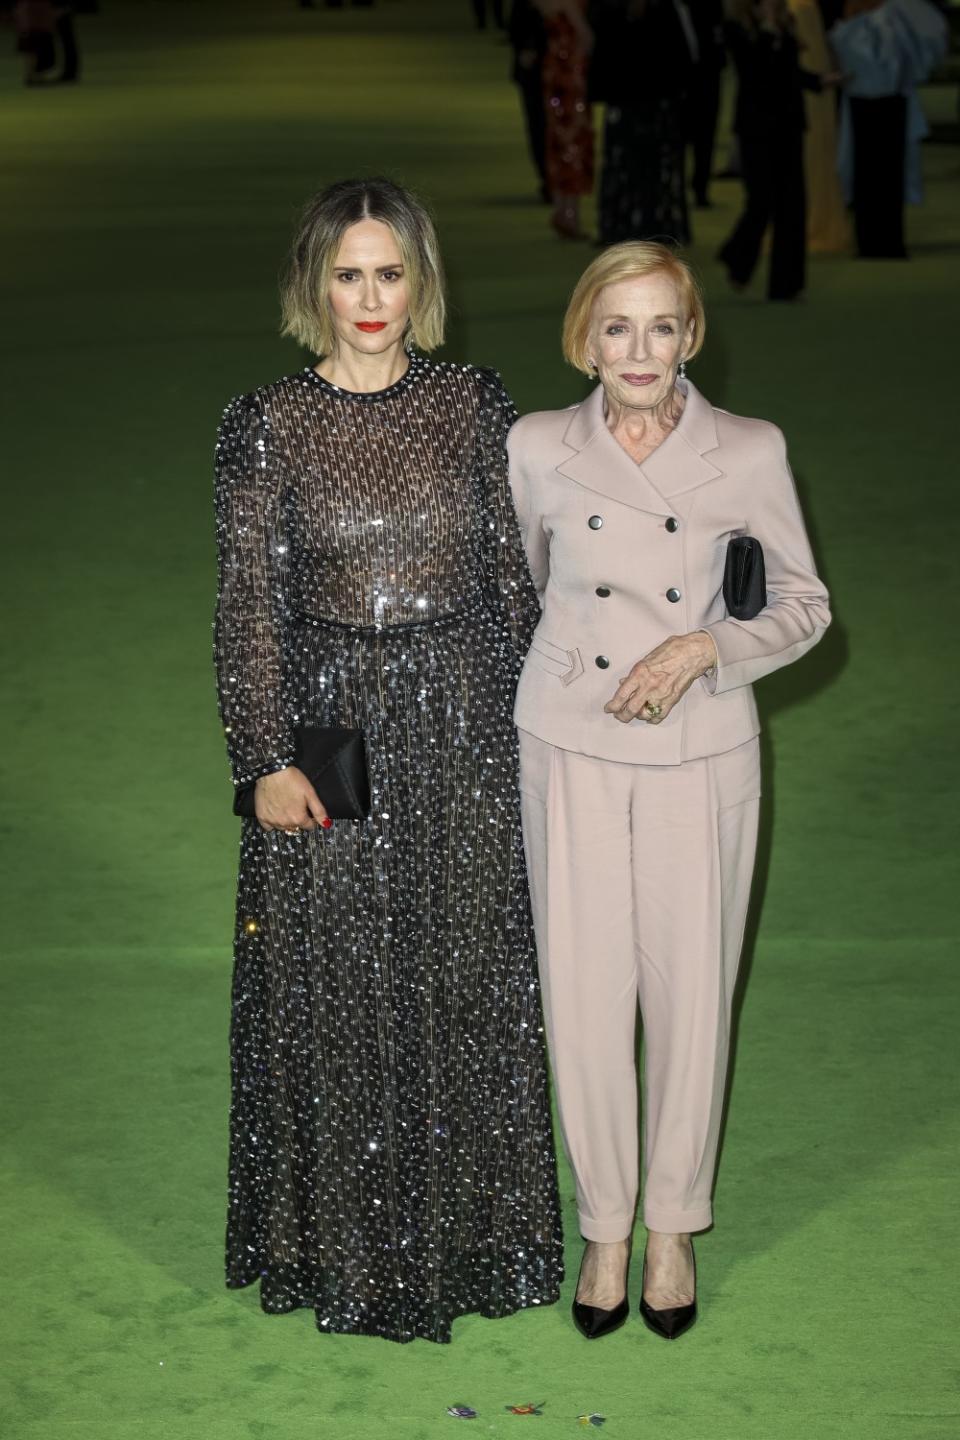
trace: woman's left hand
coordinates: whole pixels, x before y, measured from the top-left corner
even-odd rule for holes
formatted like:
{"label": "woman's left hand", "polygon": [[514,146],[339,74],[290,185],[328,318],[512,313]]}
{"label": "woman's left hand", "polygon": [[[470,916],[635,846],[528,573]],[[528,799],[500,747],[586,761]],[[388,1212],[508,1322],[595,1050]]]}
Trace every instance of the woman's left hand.
{"label": "woman's left hand", "polygon": [[[702,630],[683,635],[670,637],[634,665],[603,710],[626,724],[639,717],[649,724],[660,724],[696,680],[717,663],[716,645],[710,634]],[[644,708],[649,704],[653,711]]]}

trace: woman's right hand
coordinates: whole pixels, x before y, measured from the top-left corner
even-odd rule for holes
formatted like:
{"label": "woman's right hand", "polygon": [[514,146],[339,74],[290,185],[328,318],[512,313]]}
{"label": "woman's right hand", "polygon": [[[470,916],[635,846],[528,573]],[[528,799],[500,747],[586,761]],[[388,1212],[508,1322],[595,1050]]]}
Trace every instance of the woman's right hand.
{"label": "woman's right hand", "polygon": [[320,826],[328,830],[332,824],[310,781],[301,770],[292,766],[257,779],[255,787],[255,816],[263,829],[269,831],[280,829],[287,831],[301,830],[310,831]]}

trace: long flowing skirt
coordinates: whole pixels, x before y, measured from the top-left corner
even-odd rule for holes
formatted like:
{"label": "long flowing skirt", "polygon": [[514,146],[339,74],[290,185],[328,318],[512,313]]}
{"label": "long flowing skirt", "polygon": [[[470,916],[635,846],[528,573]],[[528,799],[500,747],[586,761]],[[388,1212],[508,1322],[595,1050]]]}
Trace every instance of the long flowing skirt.
{"label": "long flowing skirt", "polygon": [[[838,134],[836,91],[828,90],[821,93],[805,92],[804,99],[807,127],[804,138],[804,165],[807,202],[807,249],[809,253],[849,253],[852,244],[851,229],[841,188],[837,159]],[[822,73],[833,68],[833,60],[826,40],[822,15],[816,0],[789,0],[789,7],[796,23],[796,31],[806,69]]]}
{"label": "long flowing skirt", "polygon": [[542,66],[542,76],[545,116],[545,161],[547,186],[552,197],[588,195],[592,192],[594,180],[594,137],[588,93],[588,58],[568,18],[561,16],[549,19],[547,26],[547,47]]}
{"label": "long flowing skirt", "polygon": [[303,624],[294,705],[302,723],[360,725],[365,730],[373,800],[367,822],[335,821],[332,831],[287,836],[244,821],[238,903],[232,1033],[233,1090],[227,1276],[232,1287],[260,1281],[262,1306],[276,1312],[312,1305],[320,1330],[446,1341],[455,1316],[471,1311],[493,1316],[556,1300],[562,1274],[561,1237],[536,964],[520,832],[516,742],[510,714],[516,675],[498,674],[490,658],[504,649],[482,617],[375,631]]}
{"label": "long flowing skirt", "polygon": [[690,238],[685,179],[685,142],[683,106],[679,100],[664,98],[641,104],[606,107],[603,164],[599,198],[600,239],[605,245],[627,240],[653,240],[686,243]]}

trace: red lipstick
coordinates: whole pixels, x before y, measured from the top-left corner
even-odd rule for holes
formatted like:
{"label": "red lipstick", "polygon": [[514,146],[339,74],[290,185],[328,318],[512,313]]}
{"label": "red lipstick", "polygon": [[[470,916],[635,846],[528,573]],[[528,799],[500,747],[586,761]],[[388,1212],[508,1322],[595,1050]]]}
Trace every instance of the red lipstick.
{"label": "red lipstick", "polygon": [[357,322],[356,328],[367,333],[376,333],[386,328],[386,322],[374,322]]}

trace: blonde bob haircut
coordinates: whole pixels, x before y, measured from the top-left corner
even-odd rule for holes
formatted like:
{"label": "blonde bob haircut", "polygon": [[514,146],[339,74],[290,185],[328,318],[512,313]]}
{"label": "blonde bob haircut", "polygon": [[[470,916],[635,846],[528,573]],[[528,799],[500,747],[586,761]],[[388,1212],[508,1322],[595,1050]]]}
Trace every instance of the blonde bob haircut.
{"label": "blonde bob haircut", "polygon": [[705,314],[700,286],[690,267],[667,246],[655,242],[628,241],[610,246],[594,259],[581,276],[571,296],[563,323],[562,340],[563,355],[567,362],[587,375],[594,373],[587,359],[592,311],[599,294],[606,286],[656,274],[672,279],[677,287],[684,323],[693,320],[692,343],[684,358],[689,361],[701,350],[705,333]]}
{"label": "blonde bob haircut", "polygon": [[404,338],[427,352],[443,344],[446,312],[444,278],[436,231],[427,209],[413,194],[386,178],[338,181],[312,198],[304,208],[281,284],[282,334],[292,337],[320,358],[331,354],[335,347],[335,335],[329,311],[328,296],[335,262],[345,231],[365,218],[380,221],[390,227],[396,239],[404,268],[409,300],[409,321]]}

